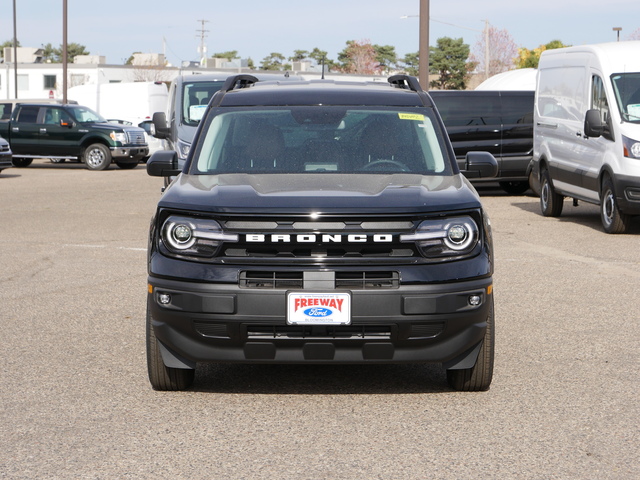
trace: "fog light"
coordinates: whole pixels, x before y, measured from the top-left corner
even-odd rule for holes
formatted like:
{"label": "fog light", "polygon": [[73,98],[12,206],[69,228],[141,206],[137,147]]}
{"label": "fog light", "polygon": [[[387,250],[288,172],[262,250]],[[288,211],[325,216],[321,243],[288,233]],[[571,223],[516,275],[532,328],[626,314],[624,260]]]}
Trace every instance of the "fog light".
{"label": "fog light", "polygon": [[477,306],[481,304],[481,296],[479,295],[472,295],[468,297],[468,302],[470,306]]}
{"label": "fog light", "polygon": [[169,294],[163,293],[161,294],[159,294],[158,299],[160,304],[166,305],[171,303],[171,297]]}

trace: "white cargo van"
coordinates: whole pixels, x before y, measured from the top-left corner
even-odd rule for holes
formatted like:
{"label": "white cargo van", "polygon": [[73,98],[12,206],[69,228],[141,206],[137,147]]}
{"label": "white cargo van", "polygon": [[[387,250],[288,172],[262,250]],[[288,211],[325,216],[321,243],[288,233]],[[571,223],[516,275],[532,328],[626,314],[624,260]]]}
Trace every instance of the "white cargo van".
{"label": "white cargo van", "polygon": [[539,63],[534,114],[534,136],[533,171],[540,182],[540,204],[543,215],[558,217],[562,211],[564,197],[600,205],[602,223],[606,233],[626,233],[634,215],[640,215],[640,40],[603,44],[571,47],[543,52]]}

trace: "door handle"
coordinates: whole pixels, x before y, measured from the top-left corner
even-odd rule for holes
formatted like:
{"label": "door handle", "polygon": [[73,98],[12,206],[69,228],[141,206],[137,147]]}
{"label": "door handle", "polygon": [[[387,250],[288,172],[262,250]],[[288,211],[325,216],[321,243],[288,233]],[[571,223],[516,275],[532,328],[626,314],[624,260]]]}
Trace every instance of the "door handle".
{"label": "door handle", "polygon": [[40,128],[40,133],[47,133],[47,132],[46,128]]}

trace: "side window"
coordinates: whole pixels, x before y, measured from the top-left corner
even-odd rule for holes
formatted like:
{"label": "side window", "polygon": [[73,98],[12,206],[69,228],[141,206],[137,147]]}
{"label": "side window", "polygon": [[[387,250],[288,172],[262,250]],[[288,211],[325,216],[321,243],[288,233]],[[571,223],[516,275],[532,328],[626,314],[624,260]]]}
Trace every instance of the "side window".
{"label": "side window", "polygon": [[607,125],[609,118],[609,105],[607,101],[604,85],[602,79],[598,76],[594,75],[592,78],[592,88],[591,105],[591,109],[595,109],[600,111],[600,115],[603,123]]}
{"label": "side window", "polygon": [[7,120],[10,118],[12,110],[12,104],[10,103],[3,103],[5,104],[0,104],[0,120]]}
{"label": "side window", "polygon": [[501,125],[501,119],[499,97],[496,95],[464,95],[449,94],[434,96],[434,101],[441,116],[447,127],[472,126]]}
{"label": "side window", "polygon": [[44,123],[47,124],[51,125],[58,124],[59,122],[59,109],[50,107],[45,109],[46,110],[44,118]]}
{"label": "side window", "polygon": [[521,95],[505,95],[501,97],[502,108],[503,124],[533,124],[533,119],[534,97],[533,92],[531,94]]}
{"label": "side window", "polygon": [[36,123],[38,118],[38,114],[40,107],[38,106],[23,106],[21,109],[17,118],[17,121],[21,123]]}

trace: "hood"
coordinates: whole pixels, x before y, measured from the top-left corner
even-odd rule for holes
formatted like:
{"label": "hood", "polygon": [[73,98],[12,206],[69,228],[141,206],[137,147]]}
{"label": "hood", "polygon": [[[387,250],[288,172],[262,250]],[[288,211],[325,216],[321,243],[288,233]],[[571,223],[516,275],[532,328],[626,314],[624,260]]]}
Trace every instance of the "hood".
{"label": "hood", "polygon": [[101,123],[87,122],[87,123],[78,124],[87,127],[85,126],[90,126],[92,129],[109,131],[109,132],[114,130],[119,131],[144,131],[144,129],[136,126],[119,124],[117,123]]}
{"label": "hood", "polygon": [[427,176],[407,174],[380,175],[376,174],[261,174],[192,175],[182,174],[165,190],[158,207],[197,211],[238,214],[247,213],[276,214],[295,213],[372,213],[389,214],[465,210],[479,208],[480,202],[475,190],[461,174],[449,176]]}

